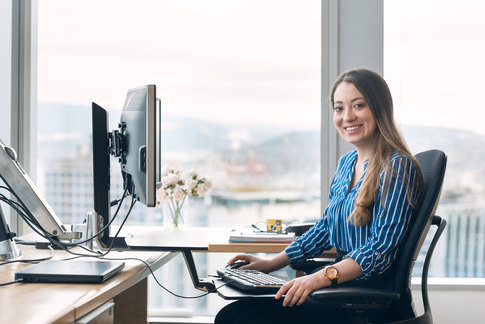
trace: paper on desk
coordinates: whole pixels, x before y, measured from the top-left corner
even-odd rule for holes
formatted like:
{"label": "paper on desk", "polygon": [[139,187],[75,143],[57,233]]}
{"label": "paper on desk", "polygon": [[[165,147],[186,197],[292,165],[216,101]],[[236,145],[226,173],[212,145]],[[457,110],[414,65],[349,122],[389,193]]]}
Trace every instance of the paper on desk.
{"label": "paper on desk", "polygon": [[242,243],[240,242],[251,243],[289,243],[293,241],[295,234],[293,233],[286,233],[264,232],[255,232],[251,229],[244,229],[242,230],[235,230],[231,231],[229,238],[229,242],[237,242]]}

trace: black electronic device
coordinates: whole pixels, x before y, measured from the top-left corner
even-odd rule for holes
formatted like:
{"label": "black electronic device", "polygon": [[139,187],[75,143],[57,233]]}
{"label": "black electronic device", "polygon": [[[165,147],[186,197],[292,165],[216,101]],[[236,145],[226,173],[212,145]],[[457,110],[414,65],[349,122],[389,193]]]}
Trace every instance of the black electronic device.
{"label": "black electronic device", "polygon": [[228,285],[242,291],[252,294],[265,294],[276,293],[287,281],[272,275],[261,272],[257,270],[234,269],[228,268],[223,269],[216,272],[224,282]]}
{"label": "black electronic device", "polygon": [[76,259],[74,260],[46,260],[15,273],[15,279],[25,282],[48,283],[102,283],[119,272],[124,268],[125,263],[121,261],[103,260],[82,260]]}
{"label": "black electronic device", "polygon": [[160,101],[156,99],[156,90],[155,85],[148,85],[128,91],[118,130],[108,131],[108,112],[96,103],[92,103],[93,159],[93,165],[95,232],[102,231],[97,240],[99,247],[103,249],[148,251],[178,251],[183,253],[190,274],[195,288],[210,292],[216,291],[212,280],[198,277],[192,253],[193,250],[204,251],[208,250],[208,241],[193,233],[188,232],[172,233],[163,229],[146,228],[129,232],[126,236],[110,236],[110,223],[111,219],[110,210],[111,205],[110,196],[110,154],[118,158],[120,164],[124,187],[134,198],[149,207],[154,207],[156,203],[156,184],[161,181],[160,153],[161,149],[161,114]]}
{"label": "black electronic device", "polygon": [[108,131],[108,112],[96,103],[92,103],[93,159],[94,209],[98,217],[99,229],[104,227],[104,232],[101,238],[102,245],[122,248],[127,246],[123,238],[117,238],[113,246],[108,224],[111,219],[110,210],[111,205],[110,196],[110,155],[117,157],[121,167],[121,173],[124,188],[135,199],[148,207],[156,207],[156,186],[161,178],[160,153],[161,149],[160,140],[161,133],[160,108],[157,104],[156,91],[155,85],[148,85],[130,90],[129,89],[121,115],[118,130]]}
{"label": "black electronic device", "polygon": [[245,265],[249,264],[249,262],[243,261],[238,261],[236,262],[231,265],[228,265],[224,268],[227,269],[237,269]]}

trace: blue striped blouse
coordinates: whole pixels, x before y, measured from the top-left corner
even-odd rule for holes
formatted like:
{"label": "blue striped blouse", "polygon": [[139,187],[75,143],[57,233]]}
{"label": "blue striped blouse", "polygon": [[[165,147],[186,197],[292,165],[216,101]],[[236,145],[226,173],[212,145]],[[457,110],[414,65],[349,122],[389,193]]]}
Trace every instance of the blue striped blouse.
{"label": "blue striped blouse", "polygon": [[[344,258],[350,257],[360,265],[364,274],[363,278],[384,272],[391,264],[396,255],[398,247],[406,231],[413,212],[409,197],[416,202],[419,185],[418,171],[412,160],[408,156],[396,152],[391,155],[391,165],[394,171],[390,183],[388,194],[381,197],[384,181],[388,174],[383,170],[381,174],[380,186],[381,190],[378,194],[372,213],[372,219],[370,223],[364,226],[354,226],[353,220],[349,219],[354,207],[363,178],[359,179],[355,186],[347,193],[353,175],[357,154],[355,150],[340,158],[337,167],[330,189],[329,203],[323,215],[313,227],[301,236],[297,238],[284,250],[292,262],[299,262],[308,258],[317,257],[324,251],[334,247],[342,251],[350,251]],[[403,170],[406,170],[409,181],[403,181]],[[364,163],[364,176],[368,164]],[[412,190],[409,195],[407,190]]]}

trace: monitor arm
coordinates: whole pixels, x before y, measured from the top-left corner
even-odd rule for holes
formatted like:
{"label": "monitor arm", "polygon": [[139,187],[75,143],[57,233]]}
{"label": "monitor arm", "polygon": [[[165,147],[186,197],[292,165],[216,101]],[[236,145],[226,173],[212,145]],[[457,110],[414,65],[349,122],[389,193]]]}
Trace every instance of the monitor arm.
{"label": "monitor arm", "polygon": [[127,150],[127,146],[126,123],[122,122],[118,126],[118,130],[114,130],[108,133],[108,147],[110,155],[119,158],[119,163],[126,163],[124,154]]}
{"label": "monitor arm", "polygon": [[12,148],[7,146],[0,140],[0,176],[5,183],[16,197],[20,203],[30,215],[47,234],[61,240],[71,240],[81,238],[82,233],[70,231],[66,228],[46,201],[39,195],[36,186],[22,167],[17,158],[17,154]]}

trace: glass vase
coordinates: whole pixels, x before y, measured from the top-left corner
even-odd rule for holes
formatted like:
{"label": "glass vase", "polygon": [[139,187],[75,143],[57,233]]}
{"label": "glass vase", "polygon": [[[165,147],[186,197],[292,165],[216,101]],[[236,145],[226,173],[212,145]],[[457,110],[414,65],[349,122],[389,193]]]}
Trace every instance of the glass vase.
{"label": "glass vase", "polygon": [[169,198],[163,204],[163,223],[164,227],[174,230],[177,230],[181,228],[187,227],[188,223],[187,222],[188,218],[189,204],[189,200],[187,196],[183,201],[179,201]]}

